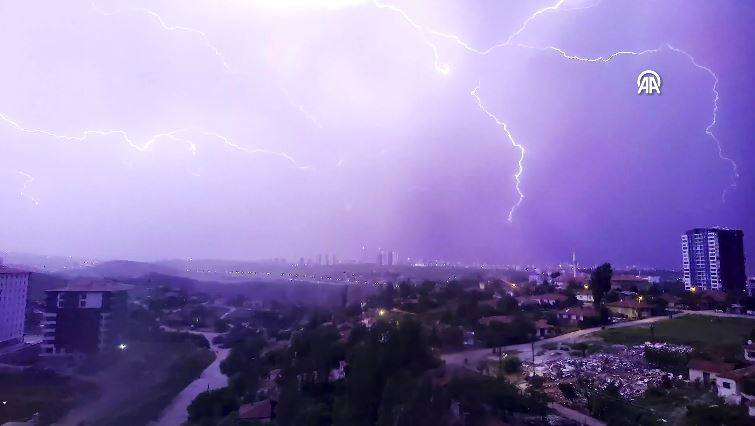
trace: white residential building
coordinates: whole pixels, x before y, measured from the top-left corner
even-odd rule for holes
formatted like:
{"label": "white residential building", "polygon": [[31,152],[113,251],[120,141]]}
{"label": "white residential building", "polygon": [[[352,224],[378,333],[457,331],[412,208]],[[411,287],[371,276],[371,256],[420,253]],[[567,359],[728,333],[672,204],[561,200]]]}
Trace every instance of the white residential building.
{"label": "white residential building", "polygon": [[23,339],[27,296],[29,276],[29,272],[13,268],[5,267],[0,262],[0,345],[22,341]]}

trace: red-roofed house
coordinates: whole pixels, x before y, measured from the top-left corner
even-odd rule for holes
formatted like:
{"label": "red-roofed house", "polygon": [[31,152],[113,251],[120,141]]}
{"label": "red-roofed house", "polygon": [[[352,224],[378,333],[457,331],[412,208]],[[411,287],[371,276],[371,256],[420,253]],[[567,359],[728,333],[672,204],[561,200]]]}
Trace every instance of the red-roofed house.
{"label": "red-roofed house", "polygon": [[694,381],[699,380],[705,383],[716,380],[719,374],[730,371],[734,369],[734,365],[729,363],[724,363],[699,359],[693,359],[688,363],[690,381]]}
{"label": "red-roofed house", "polygon": [[264,423],[270,422],[271,420],[275,418],[275,407],[277,402],[269,399],[253,403],[244,404],[240,406],[238,415],[240,420],[256,421]]}
{"label": "red-roofed house", "polygon": [[596,318],[599,316],[595,309],[587,307],[573,307],[558,312],[558,317],[560,320],[574,324],[581,322],[589,318]]}

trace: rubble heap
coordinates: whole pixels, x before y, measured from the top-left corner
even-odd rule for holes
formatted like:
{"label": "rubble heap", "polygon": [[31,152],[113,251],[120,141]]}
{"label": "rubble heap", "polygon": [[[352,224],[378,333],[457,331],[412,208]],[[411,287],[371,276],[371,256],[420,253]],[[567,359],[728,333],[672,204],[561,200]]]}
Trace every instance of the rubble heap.
{"label": "rubble heap", "polygon": [[630,346],[614,345],[609,353],[598,353],[583,357],[572,357],[550,360],[538,365],[536,370],[548,382],[573,382],[580,379],[590,380],[596,387],[603,388],[611,383],[619,387],[619,391],[623,397],[630,399],[638,398],[650,387],[660,384],[663,377],[670,374],[651,367],[644,358],[644,349],[649,348],[686,354],[692,351],[692,347],[662,343],[648,343],[640,345]]}

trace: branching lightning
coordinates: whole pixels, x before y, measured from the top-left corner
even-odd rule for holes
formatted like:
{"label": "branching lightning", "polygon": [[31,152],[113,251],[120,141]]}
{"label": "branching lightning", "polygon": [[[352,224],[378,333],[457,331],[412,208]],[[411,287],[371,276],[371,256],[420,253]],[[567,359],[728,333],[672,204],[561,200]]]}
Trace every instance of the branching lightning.
{"label": "branching lightning", "polygon": [[79,136],[75,136],[60,134],[46,130],[22,127],[19,123],[0,113],[0,119],[20,131],[26,133],[43,135],[67,142],[84,142],[92,137],[116,135],[131,148],[140,152],[150,151],[158,141],[165,140],[186,145],[191,154],[196,156],[198,149],[196,144],[184,136],[188,133],[196,133],[214,138],[220,141],[225,145],[236,150],[252,155],[264,154],[282,158],[304,172],[313,170],[312,166],[303,165],[287,153],[259,148],[247,148],[233,142],[228,138],[216,132],[198,131],[193,131],[189,129],[179,129],[167,132],[161,132],[153,135],[142,144],[138,144],[131,139],[126,131],[120,130],[86,130]]}
{"label": "branching lightning", "polygon": [[194,35],[200,38],[205,46],[219,59],[223,67],[227,71],[231,73],[235,72],[228,62],[225,55],[218,46],[213,43],[205,32],[194,28],[175,25],[170,25],[164,20],[160,14],[148,8],[130,8],[118,9],[114,11],[105,11],[98,7],[96,3],[92,0],[91,5],[94,10],[105,16],[112,16],[131,13],[146,15],[152,19],[165,31],[178,32],[182,32]]}
{"label": "branching lightning", "polygon": [[525,196],[521,189],[521,178],[524,171],[524,167],[523,164],[526,150],[523,145],[517,143],[510,131],[507,124],[499,119],[485,107],[479,95],[479,83],[470,93],[475,100],[480,110],[502,128],[513,147],[519,150],[520,154],[518,161],[518,166],[514,176],[516,191],[519,197],[517,201],[510,209],[508,215],[508,221],[512,223],[514,213],[523,201]]}
{"label": "branching lightning", "polygon": [[[419,32],[434,54],[435,69],[442,74],[447,75],[450,71],[450,65],[443,63],[438,54],[438,46],[429,40],[429,35],[451,41],[470,53],[481,56],[485,56],[497,49],[507,47],[546,51],[554,53],[568,60],[593,63],[607,63],[620,56],[636,56],[659,53],[664,47],[671,51],[684,55],[695,67],[708,73],[713,80],[712,92],[713,96],[712,120],[705,129],[706,135],[710,136],[716,145],[719,158],[731,165],[733,172],[732,183],[723,191],[722,198],[724,202],[728,190],[735,188],[739,173],[737,163],[729,157],[725,156],[720,142],[712,130],[716,126],[719,106],[718,77],[712,69],[698,63],[694,57],[686,51],[667,44],[659,48],[636,51],[618,51],[606,56],[586,57],[570,53],[556,46],[549,46],[541,47],[515,42],[516,38],[520,36],[535,19],[544,14],[564,9],[566,0],[559,0],[554,4],[535,11],[526,18],[519,27],[502,42],[493,45],[485,49],[481,49],[473,46],[458,35],[440,31],[420,25],[404,10],[394,5],[385,4],[380,0],[373,0],[373,4],[378,8],[392,11],[400,15],[408,23]],[[479,108],[490,118],[503,128],[509,140],[520,152],[517,170],[514,177],[519,198],[509,212],[508,221],[512,221],[514,212],[524,199],[524,195],[521,189],[521,178],[524,171],[524,163],[525,151],[524,147],[516,142],[506,124],[485,108],[479,98],[479,85],[470,93],[475,99]],[[599,1],[588,6],[569,10],[580,10],[595,7]]]}
{"label": "branching lightning", "polygon": [[437,31],[429,30],[419,24],[402,9],[393,5],[386,4],[379,0],[374,0],[373,3],[378,9],[386,9],[398,14],[411,26],[417,30],[421,35],[426,44],[431,48],[434,56],[434,69],[441,74],[446,75],[450,73],[450,67],[448,64],[441,61],[437,45],[431,42],[428,37],[428,34],[438,35],[444,37],[453,37],[452,35],[440,33],[435,33]]}
{"label": "branching lightning", "polygon": [[[556,46],[536,46],[516,42],[519,38],[535,20],[546,14],[562,10],[576,10],[566,6],[567,0],[558,0],[553,4],[534,11],[503,41],[486,48],[475,47],[458,35],[437,30],[421,24],[400,7],[377,0],[372,0],[371,4],[378,9],[395,13],[417,32],[433,54],[433,67],[440,74],[449,75],[452,67],[440,58],[438,40],[448,40],[473,55],[485,56],[500,48],[517,48],[550,52],[568,60],[592,63],[607,63],[620,56],[635,56],[658,53],[665,49],[683,55],[697,68],[708,73],[713,80],[712,92],[713,98],[712,120],[705,129],[705,133],[715,142],[720,159],[730,164],[733,170],[732,184],[723,192],[724,202],[728,190],[735,188],[739,174],[738,165],[734,160],[724,155],[723,148],[713,130],[717,124],[719,104],[718,77],[712,69],[701,64],[687,51],[668,45],[657,48],[638,51],[619,51],[606,56],[586,57],[570,53]],[[271,155],[284,159],[300,170],[313,170],[310,166],[303,165],[286,153],[257,148],[249,148],[241,146],[219,133],[200,130],[179,129],[155,134],[141,144],[131,139],[125,130],[86,130],[77,136],[65,135],[42,129],[26,127],[0,112],[0,120],[22,132],[42,135],[69,142],[83,142],[91,138],[114,136],[133,149],[142,152],[150,151],[157,142],[168,141],[186,145],[193,156],[197,154],[197,145],[186,137],[191,134],[210,137],[219,141],[228,147],[252,155]],[[229,63],[226,56],[204,31],[190,27],[169,24],[159,13],[147,8],[127,8],[110,11],[101,10],[93,0],[92,8],[104,17],[131,13],[145,15],[164,31],[185,33],[199,40],[218,60],[227,73],[240,75]],[[483,113],[503,129],[509,141],[519,152],[518,166],[514,175],[516,192],[520,196],[508,212],[508,221],[512,222],[515,211],[522,203],[525,197],[521,187],[526,150],[513,136],[507,124],[486,108],[481,99],[479,83],[470,93]],[[284,90],[288,102],[317,127],[322,127],[315,117],[300,105],[292,101]],[[35,181],[31,175],[19,171],[26,179],[21,195],[26,197],[25,190]],[[596,2],[580,9],[596,6]],[[29,197],[37,204],[39,200]]]}
{"label": "branching lightning", "polygon": [[19,196],[23,198],[27,198],[33,202],[37,207],[39,204],[39,200],[35,197],[27,193],[29,186],[36,180],[33,176],[20,170],[16,172],[24,178],[24,182],[19,192]]}
{"label": "branching lightning", "polygon": [[[19,131],[24,133],[42,135],[66,142],[84,142],[94,137],[103,137],[114,136],[134,150],[141,152],[150,151],[158,142],[167,141],[186,145],[192,155],[197,156],[198,146],[184,135],[193,131],[186,129],[178,129],[154,134],[142,143],[135,142],[125,130],[85,130],[79,135],[72,135],[62,134],[44,129],[27,127],[4,113],[0,113],[0,121],[4,122]],[[146,15],[159,25],[165,31],[186,33],[198,37],[202,42],[218,59],[225,71],[230,74],[238,74],[227,61],[226,56],[218,46],[214,44],[205,32],[194,28],[168,24],[165,19],[155,11],[145,8],[134,8],[120,9],[113,11],[105,11],[98,7],[95,2],[91,2],[91,7],[98,13],[104,16],[112,16],[130,13]],[[221,142],[226,146],[253,156],[260,155],[267,155],[274,156],[284,159],[298,169],[304,171],[313,171],[311,166],[303,165],[287,153],[259,148],[247,148],[233,142],[226,137],[216,132],[200,131],[195,133],[211,137]],[[31,175],[21,171],[17,172],[26,179],[20,195],[30,199],[39,206],[39,200],[25,193],[27,189],[35,180]],[[303,106],[295,103],[289,99],[289,103],[304,115],[307,119],[318,127],[322,127],[313,115],[306,111]]]}
{"label": "branching lightning", "polygon": [[699,64],[692,55],[685,51],[674,47],[670,45],[666,45],[669,49],[686,56],[694,66],[706,72],[712,77],[713,81],[712,91],[713,95],[713,101],[712,120],[706,128],[705,132],[716,144],[718,155],[720,159],[727,162],[731,165],[733,173],[732,182],[728,188],[722,194],[722,201],[726,202],[726,195],[729,190],[736,188],[738,177],[739,179],[739,171],[737,163],[731,158],[724,155],[721,143],[713,132],[713,128],[717,125],[717,121],[719,106],[719,95],[718,88],[719,80],[717,74],[708,67]]}

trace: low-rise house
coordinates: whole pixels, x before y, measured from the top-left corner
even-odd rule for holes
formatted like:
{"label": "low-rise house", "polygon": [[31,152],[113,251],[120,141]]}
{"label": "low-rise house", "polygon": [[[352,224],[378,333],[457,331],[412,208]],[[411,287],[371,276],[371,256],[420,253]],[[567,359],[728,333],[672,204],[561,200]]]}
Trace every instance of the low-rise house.
{"label": "low-rise house", "polygon": [[268,399],[267,400],[251,403],[244,404],[239,407],[238,414],[239,420],[246,421],[254,421],[262,423],[268,423],[275,418],[275,408],[278,402]]}
{"label": "low-rise house", "polygon": [[516,298],[520,305],[534,305],[549,306],[553,306],[559,303],[565,302],[568,298],[566,295],[558,293],[548,293],[546,294],[525,296],[521,296]]}
{"label": "low-rise house", "polygon": [[464,331],[463,334],[463,345],[466,346],[473,346],[475,343],[475,332],[473,331]]}
{"label": "low-rise house", "polygon": [[588,307],[573,307],[558,312],[558,318],[563,321],[569,323],[573,324],[577,324],[587,319],[592,319],[600,317],[598,313],[595,309]]}
{"label": "low-rise house", "polygon": [[611,289],[616,290],[647,290],[651,288],[652,284],[647,278],[631,275],[617,275],[611,278]]}
{"label": "low-rise house", "polygon": [[744,351],[744,357],[747,361],[754,362],[755,362],[755,344],[752,343],[752,341],[748,341],[748,344],[743,347]]}
{"label": "low-rise house", "polygon": [[617,315],[626,316],[627,318],[634,319],[646,318],[652,316],[652,306],[647,304],[646,303],[631,299],[627,299],[619,301],[605,304],[606,306],[611,313]]}
{"label": "low-rise house", "polygon": [[484,307],[488,307],[493,309],[497,308],[497,307],[499,300],[495,299],[486,299],[488,300],[484,300],[478,301],[478,306]]}
{"label": "low-rise house", "polygon": [[755,365],[748,367],[729,371],[720,374],[716,379],[717,392],[718,396],[724,399],[728,403],[737,405],[744,402],[748,403],[755,399],[755,395],[746,394],[742,390],[742,386],[746,380],[755,380]]}
{"label": "low-rise house", "polygon": [[720,374],[734,370],[734,365],[729,363],[724,363],[699,359],[693,359],[688,363],[690,381],[700,381],[704,383],[715,382],[717,378]]}
{"label": "low-rise house", "polygon": [[551,337],[555,335],[555,326],[551,325],[545,320],[542,319],[535,322],[535,328],[537,337],[542,338]]}
{"label": "low-rise house", "polygon": [[577,300],[583,303],[594,303],[594,297],[591,291],[587,290],[582,290],[575,294]]}
{"label": "low-rise house", "polygon": [[341,360],[338,367],[331,370],[328,378],[329,382],[334,382],[346,378],[346,373],[347,361]]}
{"label": "low-rise house", "polygon": [[681,298],[667,293],[662,295],[659,297],[667,302],[667,307],[670,308],[682,308],[684,307],[681,302],[682,302]]}
{"label": "low-rise house", "polygon": [[491,316],[480,318],[478,322],[483,325],[489,326],[491,323],[496,322],[503,324],[508,324],[513,322],[513,316],[505,315],[497,315],[495,316]]}

